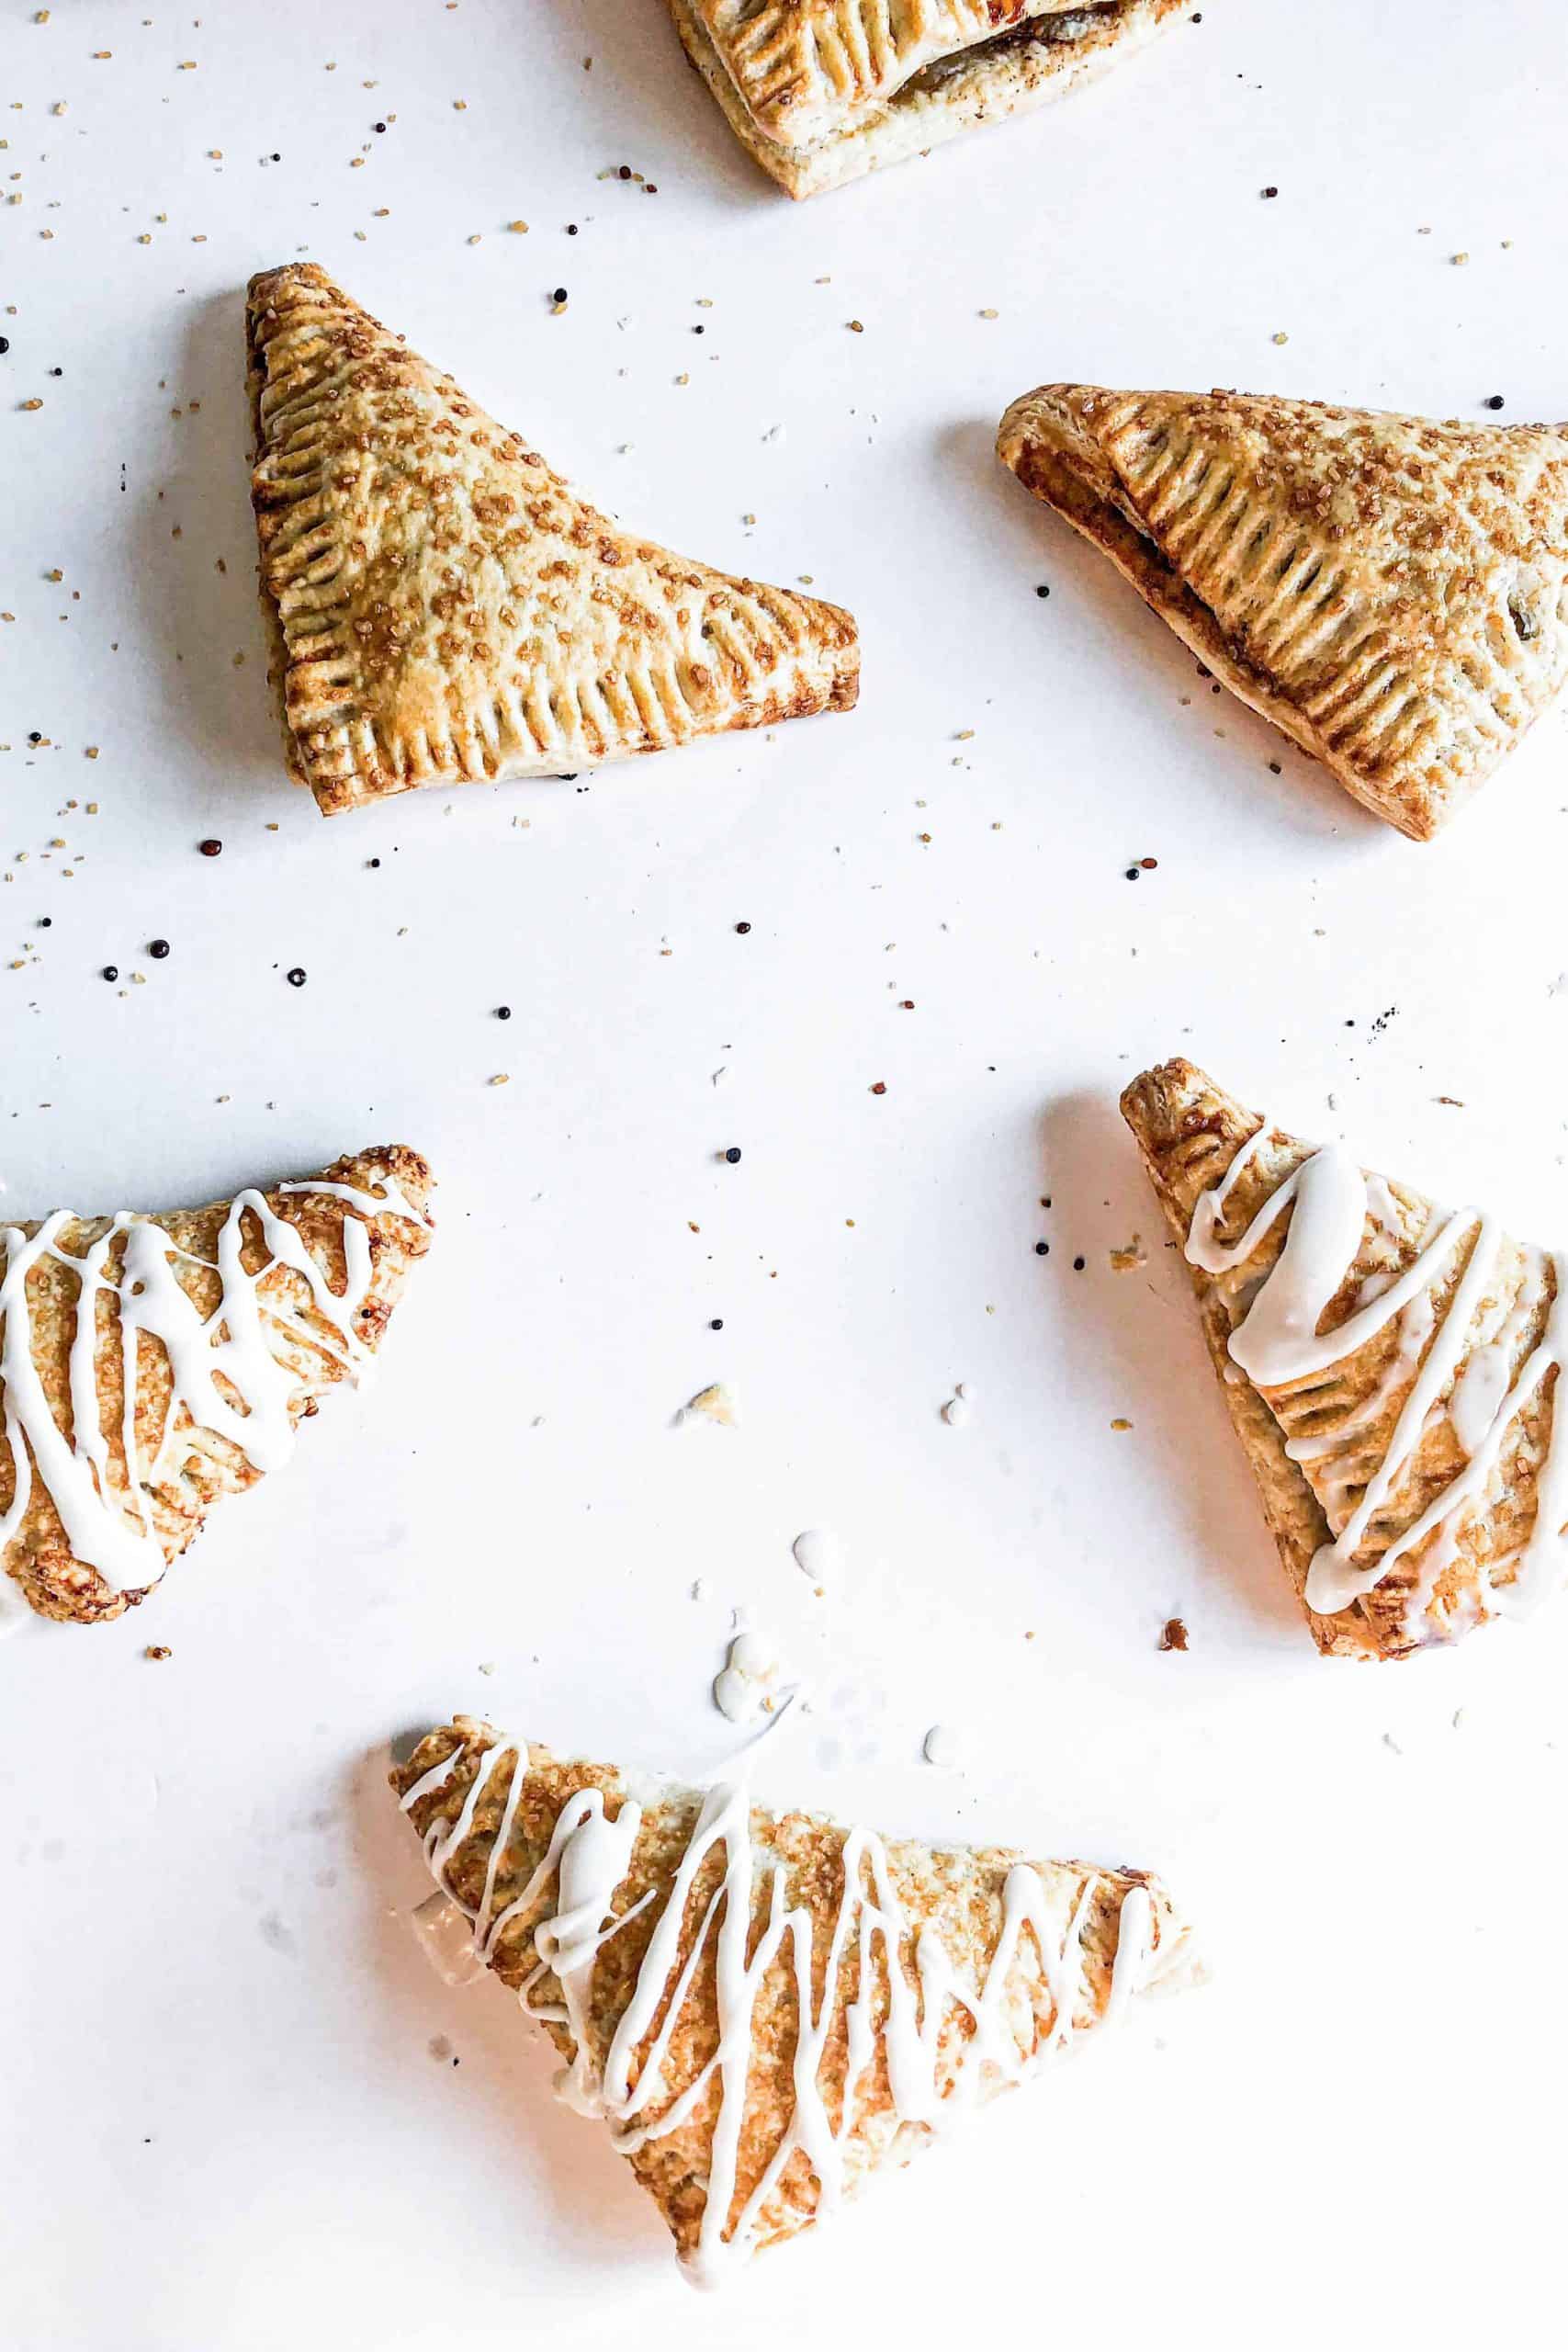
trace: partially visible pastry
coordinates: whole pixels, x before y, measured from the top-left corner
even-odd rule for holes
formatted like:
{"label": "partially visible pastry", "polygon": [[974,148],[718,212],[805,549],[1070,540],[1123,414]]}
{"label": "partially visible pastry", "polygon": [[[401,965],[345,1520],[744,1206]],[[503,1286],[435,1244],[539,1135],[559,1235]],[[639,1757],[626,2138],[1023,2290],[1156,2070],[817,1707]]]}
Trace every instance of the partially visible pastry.
{"label": "partially visible pastry", "polygon": [[682,41],[744,148],[793,198],[802,198],[915,156],[968,129],[1028,112],[1084,85],[1146,44],[1176,17],[1180,0],[670,0]]}
{"label": "partially visible pastry", "polygon": [[1103,551],[1157,614],[1231,690],[1314,756],[1366,808],[1413,839],[1429,840],[1487,778],[1568,680],[1568,429],[1552,425],[1480,426],[1239,392],[1143,392],[1057,383],[1015,401],[999,425],[998,454],[1025,486]]}
{"label": "partially visible pastry", "polygon": [[1454,1640],[1495,1616],[1525,1614],[1562,1587],[1568,1568],[1568,1425],[1561,1404],[1568,1343],[1568,1255],[1515,1241],[1481,1208],[1443,1209],[1406,1184],[1365,1172],[1340,1146],[1314,1148],[1242,1106],[1191,1064],[1179,1058],[1141,1075],[1121,1099],[1173,1236],[1193,1274],[1204,1330],[1233,1420],[1250,1461],[1281,1559],[1324,1653],[1388,1658]]}
{"label": "partially visible pastry", "polygon": [[892,1841],[799,1812],[775,1815],[750,1803],[744,1787],[636,1787],[614,1768],[554,1757],[464,1716],[428,1736],[390,1778],[437,1882],[470,1928],[472,1950],[549,2031],[565,2063],[558,2092],[581,2113],[603,2119],[671,2228],[681,2258],[703,2282],[823,2219],[877,2169],[901,2162],[977,2102],[1038,2071],[1145,1992],[1190,1984],[1201,1973],[1190,1938],[1160,1882],[1141,1872],[1024,1859],[1011,1851]]}
{"label": "partially visible pastry", "polygon": [[39,1222],[0,1228],[0,1616],[27,1605],[46,1617],[88,1623],[113,1618],[141,1600],[198,1532],[216,1499],[247,1488],[289,1456],[297,1426],[339,1382],[359,1380],[374,1359],[409,1272],[430,1246],[430,1170],[414,1151],[394,1145],[345,1157],[318,1176],[157,1216],[125,1211],[85,1220],[63,1209]]}

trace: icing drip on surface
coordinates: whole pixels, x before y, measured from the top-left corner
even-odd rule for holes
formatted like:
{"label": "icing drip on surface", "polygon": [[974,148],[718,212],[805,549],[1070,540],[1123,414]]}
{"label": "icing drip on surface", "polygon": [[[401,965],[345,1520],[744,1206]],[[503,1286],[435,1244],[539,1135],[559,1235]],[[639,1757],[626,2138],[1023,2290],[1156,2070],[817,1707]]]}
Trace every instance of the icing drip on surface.
{"label": "icing drip on surface", "polygon": [[[1017,1862],[1006,1873],[998,1942],[978,1987],[958,1973],[932,1923],[913,1931],[897,1898],[886,1845],[873,1832],[851,1828],[842,1848],[843,1888],[822,1967],[813,1970],[813,1911],[789,1905],[787,1871],[757,1854],[744,1782],[707,1791],[601,2066],[595,2066],[589,2038],[593,1972],[600,1950],[657,1892],[615,1917],[613,1899],[629,1867],[643,1812],[627,1797],[611,1822],[599,1789],[580,1791],[560,1810],[545,1855],[518,1896],[493,1914],[496,1881],[528,1766],[526,1747],[509,1744],[484,1751],[457,1817],[430,1826],[423,1850],[439,1886],[470,1918],[473,1950],[488,1962],[507,1922],[534,1913],[555,1881],[554,1903],[532,1931],[537,1962],[517,1990],[529,2014],[569,2029],[575,2051],[557,2092],[579,2112],[608,2121],[617,2148],[628,2155],[707,2110],[717,2085],[707,2193],[691,2271],[705,2285],[755,2251],[768,2203],[797,2151],[815,2176],[818,2218],[834,2211],[847,2188],[845,2149],[872,2084],[880,2032],[894,2127],[946,2128],[994,2090],[1033,2075],[1072,2043],[1078,2004],[1089,1998],[1080,1939],[1100,1882],[1087,1878],[1063,1927],[1056,1922],[1039,1871]],[[787,1966],[794,1982],[797,2032],[792,2068],[795,2106],[782,2137],[739,2213],[735,2213],[757,1999],[774,1963]],[[1168,1974],[1185,1938],[1156,1943],[1153,1902],[1141,1884],[1124,1893],[1103,2023],[1120,2019],[1133,1996]],[[718,2043],[695,2077],[672,2099],[665,2075],[671,2051],[704,1954],[712,1954]],[[468,1912],[449,1886],[446,1871],[468,1838],[483,1792],[498,1792],[504,1775],[506,1794],[479,1908]],[[841,2105],[835,2120],[819,2084],[823,2061],[840,2018],[840,1965],[852,1951],[858,1960],[855,1994],[841,2008],[847,2056]],[[1050,2001],[1049,2025],[1040,2030],[1038,2004],[1007,1981],[1026,1933],[1037,1951]],[[682,1930],[704,1864],[720,1849],[725,1864],[682,1961]],[[461,1746],[422,1776],[400,1800],[405,1813],[446,1785],[468,1751]],[[953,2010],[969,2019],[970,2032],[943,2043],[942,2029]],[[534,1987],[553,1973],[559,2002],[535,2002]],[[879,2029],[873,2011],[885,1981],[887,1999]]]}
{"label": "icing drip on surface", "polygon": [[[29,1238],[19,1227],[0,1227],[0,1391],[15,1492],[0,1521],[0,1555],[23,1524],[37,1482],[51,1497],[73,1555],[118,1591],[155,1584],[166,1566],[152,1512],[151,1491],[164,1478],[176,1479],[210,1435],[229,1442],[264,1474],[285,1461],[295,1440],[290,1407],[301,1379],[274,1351],[273,1338],[316,1351],[356,1378],[372,1359],[353,1330],[373,1280],[368,1225],[356,1216],[343,1219],[345,1289],[335,1294],[295,1228],[254,1189],[237,1194],[219,1232],[213,1261],[193,1257],[151,1219],[122,1210],[79,1257],[60,1238],[77,1220],[63,1209],[47,1218]],[[57,1420],[35,1359],[30,1272],[52,1263],[67,1269],[78,1284],[67,1363],[69,1430]],[[160,1432],[149,1450],[137,1437],[142,1338],[162,1348],[171,1387]],[[387,1180],[383,1198],[338,1183],[299,1182],[279,1188],[286,1193],[325,1193],[351,1204],[366,1220],[395,1216],[424,1228],[427,1223]],[[118,1423],[126,1472],[123,1491],[112,1480],[99,1374],[118,1367],[121,1395]],[[221,1295],[204,1316],[179,1279],[180,1265],[219,1275]],[[261,1283],[280,1266],[305,1283],[310,1308],[259,1295]],[[254,1274],[243,1264],[247,1211],[268,1255]],[[27,1609],[10,1578],[0,1577],[0,1606]],[[104,1338],[117,1323],[118,1338],[105,1364]],[[118,1276],[110,1264],[116,1243],[122,1245]]]}
{"label": "icing drip on surface", "polygon": [[[1308,1607],[1326,1616],[1348,1608],[1380,1584],[1404,1558],[1430,1544],[1406,1606],[1406,1629],[1417,1634],[1442,1571],[1454,1561],[1464,1515],[1480,1500],[1514,1424],[1548,1378],[1568,1363],[1568,1256],[1527,1250],[1520,1295],[1499,1330],[1484,1322],[1496,1283],[1502,1236],[1493,1220],[1475,1209],[1434,1213],[1413,1261],[1401,1272],[1381,1272],[1359,1285],[1347,1318],[1321,1336],[1317,1326],[1353,1272],[1369,1220],[1375,1230],[1399,1229],[1399,1203],[1382,1179],[1368,1178],[1338,1146],[1313,1152],[1264,1199],[1239,1240],[1220,1239],[1230,1195],[1270,1132],[1264,1126],[1241,1148],[1223,1180],[1196,1201],[1185,1252],[1190,1262],[1214,1277],[1246,1266],[1289,1206],[1293,1211],[1279,1257],[1258,1282],[1227,1343],[1231,1362],[1262,1389],[1304,1381],[1344,1363],[1392,1324],[1397,1332],[1394,1356],[1371,1396],[1327,1434],[1290,1440],[1286,1455],[1309,1468],[1325,1507],[1340,1510],[1357,1494],[1337,1535],[1314,1555],[1303,1591]],[[1554,1390],[1534,1526],[1516,1562],[1513,1584],[1493,1587],[1491,1608],[1517,1614],[1535,1606],[1565,1574],[1562,1532],[1568,1518],[1568,1442],[1561,1443]],[[1357,1566],[1354,1556],[1400,1484],[1435,1416],[1445,1412],[1466,1466],[1371,1565]],[[1382,1457],[1363,1484],[1354,1442],[1377,1423],[1400,1392],[1405,1392]],[[1516,1374],[1510,1373],[1515,1351],[1544,1296],[1549,1265],[1555,1284],[1542,1338]],[[1468,1253],[1439,1322],[1434,1296],[1468,1243]],[[1466,1357],[1472,1329],[1482,1335]]]}

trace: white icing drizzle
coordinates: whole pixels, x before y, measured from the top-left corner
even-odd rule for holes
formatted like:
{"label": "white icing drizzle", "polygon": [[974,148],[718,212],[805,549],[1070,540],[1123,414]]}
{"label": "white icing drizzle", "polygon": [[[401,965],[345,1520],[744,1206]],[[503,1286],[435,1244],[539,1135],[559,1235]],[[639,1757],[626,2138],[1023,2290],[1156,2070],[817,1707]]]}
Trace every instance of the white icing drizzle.
{"label": "white icing drizzle", "polygon": [[[1309,1608],[1326,1615],[1347,1609],[1433,1538],[1406,1605],[1406,1627],[1418,1634],[1439,1577],[1454,1558],[1463,1516],[1481,1496],[1515,1421],[1548,1377],[1568,1364],[1568,1256],[1527,1250],[1521,1292],[1501,1327],[1464,1355],[1472,1327],[1479,1329],[1496,1274],[1501,1236],[1494,1221],[1480,1211],[1435,1212],[1413,1262],[1398,1276],[1381,1271],[1361,1284],[1349,1317],[1321,1337],[1317,1326],[1356,1263],[1369,1217],[1376,1229],[1397,1227],[1400,1204],[1382,1179],[1367,1178],[1341,1147],[1327,1147],[1310,1155],[1266,1197],[1237,1242],[1220,1239],[1229,1197],[1269,1136],[1265,1126],[1242,1147],[1221,1182],[1199,1196],[1186,1245],[1188,1261],[1211,1275],[1228,1274],[1246,1265],[1288,1206],[1294,1204],[1283,1248],[1259,1281],[1227,1345],[1233,1363],[1262,1388],[1308,1380],[1350,1357],[1393,1322],[1398,1327],[1397,1351],[1373,1394],[1327,1436],[1294,1438],[1284,1448],[1291,1460],[1312,1466],[1325,1508],[1342,1507],[1358,1477],[1354,1441],[1380,1419],[1393,1395],[1407,1387],[1384,1454],[1335,1539],[1314,1555],[1303,1592]],[[1532,1532],[1515,1561],[1513,1584],[1494,1587],[1491,1607],[1508,1613],[1526,1612],[1564,1577],[1563,1528],[1568,1519],[1568,1443],[1560,1444],[1555,1392]],[[1357,1568],[1353,1556],[1400,1482],[1435,1414],[1446,1411],[1467,1465],[1373,1563]],[[1542,1300],[1549,1262],[1556,1283],[1542,1338],[1515,1377],[1510,1371],[1517,1346]],[[1472,1245],[1439,1324],[1431,1295],[1467,1240]],[[1335,1476],[1335,1460],[1350,1454],[1343,1478]]]}
{"label": "white icing drizzle", "polygon": [[[166,1566],[150,1506],[150,1488],[183,1466],[170,1458],[178,1442],[195,1454],[209,1435],[230,1441],[264,1474],[286,1460],[295,1439],[289,1409],[299,1378],[273,1351],[268,1330],[319,1351],[358,1378],[372,1359],[353,1330],[373,1279],[367,1221],[392,1215],[424,1228],[426,1222],[389,1180],[380,1178],[384,1198],[342,1183],[303,1182],[283,1185],[284,1193],[328,1193],[361,1213],[343,1220],[345,1289],[334,1294],[294,1226],[275,1214],[265,1194],[252,1188],[236,1196],[219,1232],[213,1261],[193,1257],[152,1220],[121,1210],[80,1257],[60,1245],[73,1213],[56,1211],[29,1238],[17,1227],[0,1227],[0,1386],[15,1492],[0,1521],[0,1555],[23,1523],[37,1479],[51,1498],[73,1555],[118,1591],[156,1583]],[[56,1419],[35,1360],[28,1273],[51,1259],[75,1276],[78,1287],[68,1358],[69,1433]],[[112,1486],[99,1387],[99,1354],[107,1320],[118,1318],[122,1397],[118,1426],[128,1481],[123,1494]],[[136,1436],[142,1335],[163,1348],[172,1385],[157,1442],[146,1453]],[[310,1314],[259,1295],[262,1283],[276,1265],[292,1270],[307,1285]],[[204,1317],[176,1275],[181,1263],[219,1274],[222,1289],[215,1308]],[[243,1263],[245,1212],[252,1215],[269,1256],[254,1275]],[[0,1607],[28,1611],[13,1580],[0,1575]],[[118,1278],[108,1267],[118,1239],[124,1247]],[[190,1424],[175,1428],[183,1406]]]}
{"label": "white icing drizzle", "polygon": [[[516,1898],[492,1917],[496,1883],[529,1760],[525,1745],[510,1742],[485,1751],[456,1819],[432,1823],[423,1845],[439,1888],[470,1920],[473,1951],[488,1962],[506,1924],[535,1911],[555,1880],[554,1905],[533,1929],[536,1962],[517,1991],[529,2014],[569,2029],[575,2053],[557,2083],[558,2095],[579,2112],[608,2121],[618,2150],[628,2154],[685,2123],[719,2086],[705,2210],[691,2270],[706,2286],[755,2249],[764,2209],[795,2152],[804,2154],[818,2183],[819,2218],[837,2208],[846,2186],[845,2150],[877,2050],[873,2011],[880,1948],[888,1997],[881,2031],[895,2128],[944,2129],[996,2089],[1031,2076],[1072,2043],[1078,2004],[1088,1996],[1080,1939],[1100,1881],[1086,1879],[1063,1928],[1057,1928],[1039,1871],[1016,1862],[1004,1880],[999,1939],[979,1987],[960,1975],[932,1924],[914,1936],[912,1980],[903,1956],[911,1928],[897,1898],[886,1846],[873,1832],[850,1829],[842,1851],[844,1887],[822,1971],[814,1973],[812,1911],[787,1907],[787,1873],[757,1860],[744,1781],[708,1790],[601,2068],[594,2065],[588,2033],[594,1967],[601,1949],[655,1894],[615,1917],[613,1900],[629,1868],[643,1809],[628,1796],[610,1821],[599,1789],[579,1791],[560,1810],[545,1855]],[[794,2110],[778,2145],[733,2224],[755,2007],[767,1973],[787,1948],[797,2003]],[[1111,1982],[1100,2022],[1118,2022],[1134,1994],[1169,1977],[1186,1932],[1156,1941],[1154,1906],[1145,1887],[1132,1885],[1122,1898]],[[716,1983],[717,2045],[705,2065],[662,2113],[669,2055],[696,1972],[711,1944]],[[478,1909],[468,1910],[446,1880],[499,1767],[508,1774],[502,1809]],[[830,2116],[818,2079],[838,2007],[840,1964],[852,1944],[859,1957],[858,1995],[846,2006],[847,2064],[840,2118]],[[1032,1936],[1051,2002],[1050,2027],[1035,2040],[1038,2008],[1023,2000],[1030,2046],[1019,2041],[1019,1998],[1007,1981],[1025,1929]],[[726,1861],[683,1963],[680,1947],[693,1889],[716,1848]],[[405,1813],[447,1784],[468,1751],[460,1746],[414,1781],[400,1801]],[[973,2030],[942,2052],[942,2026],[954,2007],[967,2016]],[[558,1980],[559,2002],[536,2002],[529,1996],[547,1973]],[[767,1898],[753,1927],[760,1868]],[[631,2073],[640,2044],[652,2036],[634,2083]],[[939,2082],[939,2059],[953,2069],[947,2090]]]}

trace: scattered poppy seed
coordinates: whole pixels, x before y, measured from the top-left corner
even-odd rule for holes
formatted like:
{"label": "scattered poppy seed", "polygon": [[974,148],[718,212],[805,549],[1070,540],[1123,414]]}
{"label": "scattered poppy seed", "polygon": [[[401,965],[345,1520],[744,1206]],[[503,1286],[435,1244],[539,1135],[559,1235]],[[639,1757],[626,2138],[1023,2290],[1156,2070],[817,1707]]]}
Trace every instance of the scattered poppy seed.
{"label": "scattered poppy seed", "polygon": [[385,121],[377,121],[373,127],[375,131],[379,134],[385,132],[388,127]]}
{"label": "scattered poppy seed", "polygon": [[161,960],[166,958],[171,952],[170,944],[166,939],[158,938],[150,943],[148,951],[154,959]]}
{"label": "scattered poppy seed", "polygon": [[296,988],[299,988],[306,984],[307,973],[303,967],[296,967],[290,968],[286,977],[289,985]]}
{"label": "scattered poppy seed", "polygon": [[508,1005],[502,1004],[496,1008],[495,1016],[498,1020],[506,1021],[512,1017],[512,1008]]}
{"label": "scattered poppy seed", "polygon": [[724,1156],[727,1162],[731,1165],[738,1164],[743,1156],[740,1148],[732,1146],[726,1149]]}
{"label": "scattered poppy seed", "polygon": [[1036,585],[1035,592],[1037,598],[1043,599],[1047,598],[1051,593],[1049,585],[1044,583]]}
{"label": "scattered poppy seed", "polygon": [[709,1326],[710,1329],[716,1332],[722,1330],[724,1327],[723,1318],[719,1317],[710,1318]]}
{"label": "scattered poppy seed", "polygon": [[1075,1258],[1073,1261],[1073,1271],[1084,1271],[1086,1266],[1086,1260],[1081,1255]]}
{"label": "scattered poppy seed", "polygon": [[734,927],[737,933],[742,935],[750,934],[752,927],[750,922],[740,921],[736,923]]}
{"label": "scattered poppy seed", "polygon": [[107,982],[113,982],[118,979],[119,976],[118,967],[111,964],[103,967],[101,977]]}
{"label": "scattered poppy seed", "polygon": [[1043,1239],[1036,1242],[1034,1249],[1035,1254],[1040,1257],[1043,1257],[1049,1254],[1049,1243]]}
{"label": "scattered poppy seed", "polygon": [[1125,878],[1132,880],[1138,880],[1140,874],[1139,865],[1134,865],[1125,869]]}
{"label": "scattered poppy seed", "polygon": [[1271,199],[1277,198],[1279,191],[1277,186],[1270,185],[1264,187],[1261,192],[1262,196],[1265,199]]}
{"label": "scattered poppy seed", "polygon": [[1505,405],[1504,396],[1500,394],[1493,394],[1486,399],[1484,404],[1490,411],[1501,411]]}
{"label": "scattered poppy seed", "polygon": [[563,287],[558,287],[553,291],[552,300],[558,304],[565,304],[569,299],[568,290]]}
{"label": "scattered poppy seed", "polygon": [[379,867],[381,863],[379,856],[373,856],[368,861],[368,866],[372,869],[376,869]]}
{"label": "scattered poppy seed", "polygon": [[200,854],[206,858],[215,858],[221,854],[222,844],[221,840],[215,837],[209,837],[202,840],[198,845]]}

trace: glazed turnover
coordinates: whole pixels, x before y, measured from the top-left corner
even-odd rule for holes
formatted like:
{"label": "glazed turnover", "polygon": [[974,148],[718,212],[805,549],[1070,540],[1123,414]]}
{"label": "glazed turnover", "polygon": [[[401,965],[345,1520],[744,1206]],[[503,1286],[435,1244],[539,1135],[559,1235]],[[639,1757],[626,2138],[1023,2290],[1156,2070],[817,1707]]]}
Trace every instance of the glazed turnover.
{"label": "glazed turnover", "polygon": [[1141,1075],[1123,1093],[1122,1107],[1197,1290],[1204,1332],[1283,1563],[1323,1652],[1388,1658],[1455,1639],[1495,1615],[1524,1615],[1562,1588],[1568,1566],[1568,1254],[1514,1241],[1483,1209],[1441,1207],[1410,1186],[1364,1171],[1343,1147],[1313,1148],[1241,1105],[1186,1060],[1176,1060]]}
{"label": "glazed turnover", "polygon": [[703,2281],[827,2217],[876,2171],[899,2163],[994,2093],[1039,2072],[1145,1993],[1192,1984],[1201,1973],[1190,1939],[1160,1883],[1139,1871],[1026,1859],[1010,1850],[887,1840],[797,1811],[778,1815],[751,1804],[744,1786],[636,1788],[612,1768],[558,1758],[463,1716],[429,1735],[391,1779],[442,1892],[432,1903],[457,1914],[473,1965],[487,1965],[552,2036],[566,2065],[558,2091],[582,2114],[603,2120],[670,2226],[681,2257]]}
{"label": "glazed turnover", "polygon": [[146,1595],[224,1495],[244,1490],[288,1458],[297,1427],[335,1386],[368,1372],[410,1272],[430,1245],[430,1170],[415,1152],[392,1146],[356,1153],[317,1175],[195,1209],[81,1218],[62,1209],[39,1222],[0,1228],[0,1613],[28,1604],[45,1616],[89,1623],[114,1617]]}

